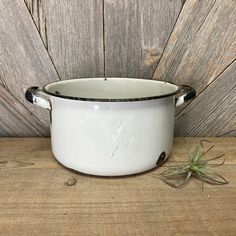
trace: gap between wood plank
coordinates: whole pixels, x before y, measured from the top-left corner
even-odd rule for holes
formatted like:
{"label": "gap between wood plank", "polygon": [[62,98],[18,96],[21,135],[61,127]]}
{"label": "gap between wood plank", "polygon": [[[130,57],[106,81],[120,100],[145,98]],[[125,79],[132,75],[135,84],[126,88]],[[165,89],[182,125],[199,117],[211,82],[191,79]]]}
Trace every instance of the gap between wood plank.
{"label": "gap between wood plank", "polygon": [[[37,8],[38,20],[38,26],[39,24],[38,28],[33,17],[27,5],[25,0],[24,0],[24,4],[27,9],[28,12],[32,21],[33,21],[33,23],[36,28],[42,42],[48,55],[51,62],[54,68],[59,79],[60,81],[61,79],[61,78],[52,59],[52,58],[48,50],[47,34],[46,19],[45,17],[45,33],[46,41],[45,43],[40,33],[40,21],[39,16],[40,18],[39,11],[39,1],[37,0],[37,3],[38,7],[37,5],[38,10]],[[32,5],[33,7],[33,4]]]}
{"label": "gap between wood plank", "polygon": [[211,7],[210,8],[207,14],[206,15],[206,16],[201,25],[198,27],[197,31],[198,33],[204,24],[209,15],[209,14],[214,6],[216,2],[216,0],[215,0]]}
{"label": "gap between wood plank", "polygon": [[[197,17],[197,15],[193,17],[191,21],[192,22],[190,23],[195,22],[195,20]],[[204,23],[206,19],[210,12],[212,8],[212,7],[211,7],[207,14],[206,18],[205,16]],[[169,65],[168,71],[168,73],[171,69],[174,62],[173,61],[170,67]],[[178,20],[182,12],[182,10],[184,6],[181,8],[181,11],[178,17]],[[189,24],[187,32],[192,26],[191,25],[191,24]],[[211,5],[213,6],[215,6],[214,5],[216,1],[217,0],[215,0],[213,4]],[[201,25],[198,29],[197,31],[199,31],[199,29],[203,26]],[[171,33],[172,34],[175,28],[176,27],[174,27]],[[168,42],[170,38],[171,38],[171,34],[168,40]],[[162,61],[160,59],[158,64]],[[153,76],[155,75],[155,71],[153,75]],[[177,20],[176,23],[177,25]],[[168,45],[167,43],[166,46]],[[163,54],[164,56],[164,53]],[[156,68],[157,70],[157,67]]]}
{"label": "gap between wood plank", "polygon": [[223,137],[223,136],[236,131],[236,129],[235,129],[228,131],[216,137]]}
{"label": "gap between wood plank", "polygon": [[155,68],[151,77],[153,79],[155,72],[161,60],[164,53],[169,42],[171,36],[173,32],[178,21],[180,15],[184,6],[186,0],[183,0],[182,5],[182,6],[177,17],[170,33],[168,37],[162,52],[159,60]]}
{"label": "gap between wood plank", "polygon": [[102,4],[103,4],[102,8],[103,20],[103,67],[104,71],[103,74],[104,72],[104,77],[106,77],[106,62],[105,57],[106,53],[105,49],[106,51],[105,42],[105,3],[104,1],[106,0],[102,0]]}
{"label": "gap between wood plank", "polygon": [[[8,105],[12,107],[12,109],[13,109],[27,122],[35,129],[44,137],[46,137],[44,133],[33,124],[35,123],[30,122],[30,120],[26,117],[7,101],[9,100],[4,97],[6,96],[1,96],[3,100],[5,100]],[[24,106],[24,104],[19,101],[9,90],[10,89],[8,89],[3,86],[2,86],[6,91],[6,92],[10,94],[12,98],[13,98],[24,108],[27,113],[28,111],[29,116],[31,116],[35,118],[35,120],[39,122],[45,129],[45,131],[48,127],[43,124],[35,115]],[[16,134],[17,136],[17,134],[14,130],[10,129]],[[3,121],[4,125],[8,126],[4,123]],[[9,112],[11,112],[10,109]],[[9,126],[8,127],[9,129]]]}
{"label": "gap between wood plank", "polygon": [[[39,32],[41,32],[40,20],[39,16],[40,17],[39,13],[40,15],[39,8],[39,0],[36,0],[37,5],[37,9],[38,21],[38,25],[39,29],[38,27]],[[32,6],[34,5],[33,3]],[[35,0],[31,0],[33,1]],[[32,17],[32,16],[31,15],[31,17]]]}
{"label": "gap between wood plank", "polygon": [[[21,103],[21,101],[12,94],[8,88],[9,87],[5,87],[4,84],[2,85],[0,85],[1,86],[19,103],[25,110],[25,111],[29,113],[29,115],[31,115],[46,129],[49,128],[39,120],[32,112],[27,109],[23,103]],[[23,114],[19,113],[17,109],[14,108],[16,107],[11,106],[11,104],[7,102],[9,101],[4,98],[6,97],[1,96],[9,105],[10,106],[18,113],[33,127],[43,136],[45,137],[45,136],[38,128],[34,126],[34,123],[31,123],[28,119],[23,116]],[[5,124],[4,121],[3,123]],[[15,131],[14,132],[15,134]]]}
{"label": "gap between wood plank", "polygon": [[[47,20],[45,19],[47,19],[45,16],[44,21],[44,26],[45,40],[45,47],[52,62],[57,73],[56,67],[54,64],[53,60],[52,60],[48,51],[48,43],[47,28]],[[58,74],[59,77],[59,73],[56,74]]]}
{"label": "gap between wood plank", "polygon": [[191,101],[180,111],[175,115],[175,117],[179,115],[179,114],[183,112],[183,114],[174,121],[178,121],[182,116],[186,114],[185,112],[184,114],[184,112],[189,105],[193,102],[194,102],[194,100],[198,98],[198,96],[202,94],[210,85],[218,79],[221,75],[222,74],[235,62],[236,62],[236,58],[231,62],[216,76],[203,90],[198,93],[195,99]]}

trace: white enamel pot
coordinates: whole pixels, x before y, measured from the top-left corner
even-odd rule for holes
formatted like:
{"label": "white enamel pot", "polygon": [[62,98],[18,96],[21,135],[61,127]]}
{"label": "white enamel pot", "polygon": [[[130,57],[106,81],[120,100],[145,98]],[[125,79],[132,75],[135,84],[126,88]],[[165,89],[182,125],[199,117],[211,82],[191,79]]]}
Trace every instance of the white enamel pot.
{"label": "white enamel pot", "polygon": [[175,107],[180,105],[192,99],[196,96],[196,92],[192,87],[185,85],[178,85],[167,82],[154,80],[127,78],[88,78],[84,79],[77,79],[54,82],[46,85],[41,89],[37,87],[32,87],[27,90],[25,95],[27,100],[46,109],[50,110],[51,124],[50,123],[52,148],[54,156],[60,163],[69,168],[88,174],[106,176],[116,176],[133,174],[146,171],[162,164],[171,153],[174,129],[174,123]]}

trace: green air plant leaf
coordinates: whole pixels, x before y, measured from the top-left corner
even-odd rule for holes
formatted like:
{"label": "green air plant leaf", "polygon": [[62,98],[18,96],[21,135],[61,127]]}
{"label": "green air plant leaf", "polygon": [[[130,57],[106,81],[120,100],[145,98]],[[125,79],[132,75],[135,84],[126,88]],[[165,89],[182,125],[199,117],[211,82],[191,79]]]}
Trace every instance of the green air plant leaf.
{"label": "green air plant leaf", "polygon": [[202,157],[210,151],[214,146],[211,146],[207,151],[203,152],[200,151],[200,147],[198,144],[192,153],[188,152],[188,158],[187,162],[182,165],[173,166],[169,166],[167,170],[159,174],[161,179],[166,183],[171,186],[177,188],[179,188],[184,187],[191,177],[193,176],[199,179],[203,182],[210,183],[208,184],[221,185],[226,184],[229,182],[227,180],[213,170],[214,167],[220,166],[224,164],[225,160],[223,159],[220,163],[216,164],[215,163],[211,163],[211,161],[219,159],[223,157],[223,155],[221,155],[211,159],[202,160]]}

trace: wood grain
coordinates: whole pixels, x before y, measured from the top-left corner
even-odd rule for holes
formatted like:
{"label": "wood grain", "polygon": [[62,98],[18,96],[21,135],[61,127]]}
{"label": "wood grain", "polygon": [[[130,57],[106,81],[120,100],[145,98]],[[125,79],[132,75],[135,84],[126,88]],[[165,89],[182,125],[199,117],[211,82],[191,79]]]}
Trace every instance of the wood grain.
{"label": "wood grain", "polygon": [[172,34],[168,42],[162,57],[153,77],[155,79],[165,80],[185,84],[189,84],[195,87],[198,93],[206,88],[236,57],[236,5],[234,0],[225,0],[227,1],[215,0],[202,1],[196,0],[188,0],[185,3]]}
{"label": "wood grain", "polygon": [[49,136],[49,129],[45,126],[25,107],[7,90],[0,84],[0,115],[1,113],[0,120],[0,137],[7,136],[17,136],[21,137],[26,136]]}
{"label": "wood grain", "polygon": [[158,1],[152,0],[145,1],[125,0],[126,1],[120,0],[116,1],[112,0],[104,0],[104,15],[105,65],[105,72],[106,76],[128,77],[136,77],[151,78],[162,53],[168,38],[171,32],[182,6],[182,0],[169,1],[163,0]]}
{"label": "wood grain", "polygon": [[42,0],[24,0],[27,7],[32,17],[36,27],[39,32],[44,43],[46,48],[48,47],[47,42],[47,32],[46,17],[44,11],[44,1]]}
{"label": "wood grain", "polygon": [[[0,139],[0,223],[1,233],[7,235],[134,235],[234,235],[236,228],[236,182],[235,161],[236,149],[235,145],[236,138],[209,138],[204,143],[204,148],[215,143],[214,153],[210,152],[208,157],[225,153],[226,164],[217,170],[231,183],[224,186],[217,186],[205,185],[203,191],[200,182],[194,179],[184,188],[180,190],[173,189],[156,178],[156,173],[165,169],[165,166],[144,174],[122,178],[102,178],[83,175],[67,169],[58,164],[53,158],[50,148],[50,139],[38,139]],[[172,157],[166,165],[186,159],[186,147],[192,147],[199,143],[200,138],[175,138]],[[77,180],[75,185],[69,186],[65,183],[73,177]]]}
{"label": "wood grain", "polygon": [[1,30],[0,38],[0,79],[5,88],[37,117],[44,125],[48,126],[48,112],[33,105],[27,102],[24,96],[25,89],[34,85],[42,85],[59,79],[50,59],[34,24],[23,0],[15,1],[2,0],[0,3],[0,32]]}
{"label": "wood grain", "polygon": [[83,77],[111,76],[151,78],[192,85],[197,90],[199,97],[191,103],[182,106],[177,110],[175,135],[182,136],[236,136],[235,82],[236,36],[236,7],[235,0],[210,0],[206,1],[192,0],[185,1],[179,0],[168,1],[164,0],[157,1],[113,0],[23,0],[15,1],[1,0],[0,5],[0,99],[0,136],[47,136],[49,115],[47,111],[27,102],[24,97],[24,90],[28,87],[35,85],[42,85],[56,80]]}
{"label": "wood grain", "polygon": [[223,133],[228,133],[228,137],[230,135],[234,136],[236,134],[228,132],[236,129],[236,81],[235,77],[236,71],[236,60],[216,79],[186,108],[177,116],[176,126],[175,133],[176,136],[220,136],[225,134]]}
{"label": "wood grain", "polygon": [[[45,45],[52,59],[61,79],[66,79],[82,77],[99,77],[104,76],[103,41],[103,4],[102,0],[91,0],[87,1],[79,0],[72,1],[68,0],[27,0],[27,4],[38,29],[41,35]],[[33,11],[32,6],[36,9],[38,9]]]}

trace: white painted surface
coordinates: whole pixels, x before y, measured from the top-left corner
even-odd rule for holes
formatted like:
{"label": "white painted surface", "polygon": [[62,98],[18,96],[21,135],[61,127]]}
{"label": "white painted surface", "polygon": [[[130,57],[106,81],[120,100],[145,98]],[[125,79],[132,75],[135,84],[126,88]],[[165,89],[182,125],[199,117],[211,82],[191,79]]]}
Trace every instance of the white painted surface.
{"label": "white painted surface", "polygon": [[99,175],[106,175],[110,176],[121,175],[126,175],[141,172],[149,169],[155,167],[160,154],[164,151],[169,155],[172,147],[175,105],[173,96],[154,100],[130,102],[97,102],[77,101],[59,98],[55,97],[51,97],[52,109],[52,124],[51,128],[52,146],[53,152],[57,160],[68,167],[84,173]]}

